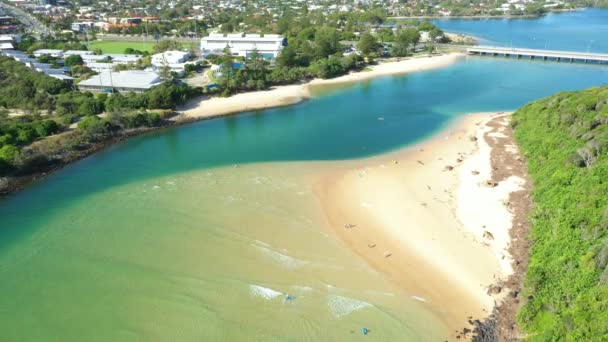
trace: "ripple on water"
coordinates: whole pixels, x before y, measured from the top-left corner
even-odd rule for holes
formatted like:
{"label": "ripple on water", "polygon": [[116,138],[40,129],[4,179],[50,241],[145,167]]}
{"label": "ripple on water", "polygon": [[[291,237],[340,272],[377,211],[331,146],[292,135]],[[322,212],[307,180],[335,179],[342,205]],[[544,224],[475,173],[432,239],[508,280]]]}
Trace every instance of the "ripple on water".
{"label": "ripple on water", "polygon": [[369,307],[373,307],[373,305],[369,303],[355,299],[347,297],[336,295],[331,295],[328,300],[328,307],[330,311],[334,317],[339,318],[348,315],[352,313]]}
{"label": "ripple on water", "polygon": [[280,292],[272,289],[257,285],[250,284],[250,294],[254,297],[262,298],[267,300],[271,300],[284,295]]}
{"label": "ripple on water", "polygon": [[290,256],[277,251],[271,248],[271,246],[258,240],[254,240],[254,242],[250,244],[261,252],[267,257],[273,261],[279,264],[283,267],[290,269],[297,269],[309,264],[309,261],[301,260]]}

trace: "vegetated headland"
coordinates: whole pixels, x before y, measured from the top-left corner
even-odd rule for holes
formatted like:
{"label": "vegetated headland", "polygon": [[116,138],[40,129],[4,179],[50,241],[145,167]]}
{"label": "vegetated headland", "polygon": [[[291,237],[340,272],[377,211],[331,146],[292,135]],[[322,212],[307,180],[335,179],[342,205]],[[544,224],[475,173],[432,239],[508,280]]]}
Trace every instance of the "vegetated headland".
{"label": "vegetated headland", "polygon": [[606,242],[608,223],[608,190],[606,186],[608,137],[608,86],[579,91],[561,93],[529,103],[513,113],[478,114],[467,116],[435,137],[401,151],[347,163],[329,172],[315,183],[315,190],[332,228],[353,250],[390,279],[408,289],[416,300],[424,301],[446,320],[445,324],[454,332],[450,339],[470,339],[474,341],[555,340],[603,340],[607,335],[608,248]]}
{"label": "vegetated headland", "polygon": [[[508,292],[503,301],[499,303],[490,318],[482,322],[476,322],[474,341],[517,340],[544,341],[551,340],[602,341],[608,336],[607,300],[608,296],[608,245],[606,241],[608,229],[608,184],[605,180],[608,173],[608,86],[579,91],[561,93],[527,104],[514,113],[510,126],[526,164],[532,187],[531,196],[514,193],[512,202],[516,208],[515,224],[511,232],[512,239],[511,252],[516,272],[504,282],[492,287],[491,292]],[[517,209],[530,207],[527,217],[517,216]],[[518,165],[514,162],[506,165]]]}

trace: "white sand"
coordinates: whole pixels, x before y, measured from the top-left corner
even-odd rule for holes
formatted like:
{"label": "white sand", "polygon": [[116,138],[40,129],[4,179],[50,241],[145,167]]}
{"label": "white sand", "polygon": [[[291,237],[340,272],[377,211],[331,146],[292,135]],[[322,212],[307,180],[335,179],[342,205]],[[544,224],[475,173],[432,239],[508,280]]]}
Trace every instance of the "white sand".
{"label": "white sand", "polygon": [[305,84],[281,86],[274,87],[270,90],[241,93],[226,98],[218,97],[203,97],[192,101],[178,110],[181,114],[176,119],[191,118],[208,118],[241,112],[264,109],[294,104],[311,97],[310,87],[315,86],[331,84],[351,83],[376,77],[400,74],[443,67],[454,63],[464,55],[458,53],[453,53],[445,55],[429,57],[413,58],[383,63],[374,66],[370,69],[327,80],[317,79]]}
{"label": "white sand", "polygon": [[[509,231],[512,224],[513,216],[505,205],[508,201],[510,193],[523,189],[524,179],[515,176],[511,176],[494,187],[490,187],[484,184],[485,180],[490,180],[492,171],[490,160],[491,148],[485,140],[484,135],[498,141],[505,140],[506,136],[500,132],[496,134],[488,133],[492,129],[485,124],[489,119],[482,124],[477,132],[478,150],[474,155],[467,159],[459,170],[460,184],[458,194],[458,201],[457,214],[459,219],[468,230],[473,233],[477,241],[488,245],[492,251],[501,268],[501,277],[506,277],[512,273],[512,259],[507,250],[510,240]],[[511,153],[518,153],[517,147],[511,146]],[[484,232],[489,232],[492,238],[484,237]],[[480,175],[473,175],[472,171],[477,171]]]}
{"label": "white sand", "polygon": [[[413,300],[424,302],[445,319],[447,325],[457,330],[467,326],[468,316],[483,317],[491,311],[496,299],[487,294],[487,288],[510,272],[510,258],[505,249],[509,242],[509,231],[512,219],[503,203],[510,192],[518,189],[518,180],[513,177],[492,188],[482,188],[479,184],[490,177],[490,147],[481,139],[487,130],[484,122],[490,118],[490,114],[476,114],[465,118],[460,122],[436,137],[414,147],[386,155],[361,160],[340,162],[316,183],[315,190],[330,225],[339,237],[374,267],[407,290]],[[483,237],[483,224],[494,234],[494,241]],[[468,138],[473,135],[480,137],[476,143]],[[455,168],[450,171],[445,170],[447,164]],[[353,228],[345,228],[344,224],[355,224]],[[479,175],[473,176],[471,170],[480,171]]]}

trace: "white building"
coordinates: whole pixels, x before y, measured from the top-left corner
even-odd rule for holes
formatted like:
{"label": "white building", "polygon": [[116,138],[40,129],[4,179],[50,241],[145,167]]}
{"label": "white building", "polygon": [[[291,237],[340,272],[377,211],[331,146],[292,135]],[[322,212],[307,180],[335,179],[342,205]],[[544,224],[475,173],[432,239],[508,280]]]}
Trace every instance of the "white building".
{"label": "white building", "polygon": [[94,55],[94,53],[93,51],[83,50],[67,50],[69,51],[65,51],[63,55],[64,57],[68,57],[74,55],[84,56],[85,55]]}
{"label": "white building", "polygon": [[34,51],[33,55],[38,58],[39,57],[43,55],[49,55],[53,57],[60,58],[63,56],[63,50],[53,49],[42,49]]}
{"label": "white building", "polygon": [[267,34],[263,36],[256,34],[230,34],[226,35],[217,33],[213,33],[201,39],[201,49],[203,53],[217,53],[223,51],[227,46],[232,54],[245,57],[253,51],[256,50],[265,57],[276,58],[279,53],[286,44],[286,40],[283,36],[272,34]]}
{"label": "white building", "polygon": [[153,55],[151,59],[151,63],[156,69],[163,67],[168,66],[171,71],[175,72],[180,75],[185,74],[185,66],[188,64],[196,64],[196,62],[188,62],[190,54],[186,52],[176,51],[168,51]]}
{"label": "white building", "polygon": [[127,71],[114,72],[110,71],[103,71],[99,74],[94,76],[87,80],[82,81],[78,84],[78,88],[82,91],[101,92],[110,92],[115,89],[119,92],[134,92],[139,93],[149,89],[161,83],[159,74],[155,72],[134,70],[129,70]]}
{"label": "white building", "polygon": [[151,64],[157,67],[159,67],[170,64],[178,64],[186,62],[190,55],[188,52],[176,51],[166,51],[158,54],[152,55],[151,60]]}
{"label": "white building", "polygon": [[91,69],[96,72],[101,72],[105,70],[109,70],[117,65],[124,64],[135,63],[143,57],[139,55],[113,54],[105,54],[101,55],[87,54],[82,54],[81,57],[85,65]]}

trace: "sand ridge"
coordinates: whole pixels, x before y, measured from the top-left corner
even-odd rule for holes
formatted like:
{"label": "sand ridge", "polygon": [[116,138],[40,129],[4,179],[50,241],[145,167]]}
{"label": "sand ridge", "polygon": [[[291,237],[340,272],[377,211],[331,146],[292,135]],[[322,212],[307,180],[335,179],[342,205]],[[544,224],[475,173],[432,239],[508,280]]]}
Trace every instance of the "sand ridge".
{"label": "sand ridge", "polygon": [[343,162],[341,168],[335,168],[318,179],[314,187],[329,224],[339,237],[371,265],[407,290],[412,300],[423,302],[445,319],[445,324],[455,331],[468,325],[468,319],[488,316],[499,297],[488,295],[488,287],[510,274],[508,251],[511,218],[504,202],[511,192],[518,189],[519,180],[511,179],[496,185],[486,185],[491,173],[489,147],[481,138],[488,132],[486,124],[495,114],[484,113],[467,116],[435,137],[415,146],[393,153],[356,161]]}

